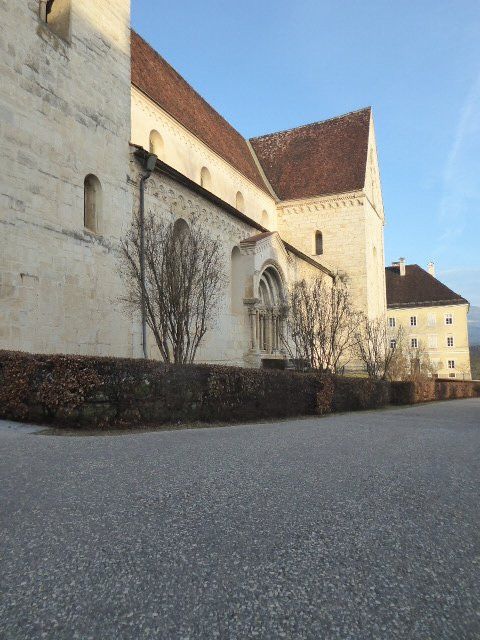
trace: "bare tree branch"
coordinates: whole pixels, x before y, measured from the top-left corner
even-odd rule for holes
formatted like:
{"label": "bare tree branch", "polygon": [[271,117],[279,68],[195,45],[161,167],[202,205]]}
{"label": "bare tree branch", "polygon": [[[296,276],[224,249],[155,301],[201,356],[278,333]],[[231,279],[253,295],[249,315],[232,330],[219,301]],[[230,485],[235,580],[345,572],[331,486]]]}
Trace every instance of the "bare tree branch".
{"label": "bare tree branch", "polygon": [[345,278],[337,276],[330,288],[322,275],[308,281],[302,280],[295,283],[290,291],[290,311],[287,322],[289,336],[294,345],[297,358],[305,360],[311,368],[332,372],[336,372],[349,361],[357,320],[357,315],[352,308],[348,286]]}
{"label": "bare tree branch", "polygon": [[354,354],[364,365],[369,377],[387,379],[391,369],[395,363],[399,353],[402,348],[404,339],[404,331],[401,326],[394,331],[388,329],[385,317],[370,319],[362,314],[354,336]]}
{"label": "bare tree branch", "polygon": [[[197,350],[207,331],[213,327],[217,315],[219,298],[226,282],[223,261],[218,238],[212,238],[201,226],[196,218],[192,218],[189,229],[180,229],[171,222],[164,222],[151,213],[145,215],[144,228],[145,282],[144,293],[146,312],[146,321],[154,337],[162,358],[165,362],[189,363],[194,361]],[[125,286],[125,295],[121,300],[130,312],[141,311],[142,285],[140,273],[140,217],[135,216],[130,229],[121,242],[121,256],[119,264],[119,271]]]}

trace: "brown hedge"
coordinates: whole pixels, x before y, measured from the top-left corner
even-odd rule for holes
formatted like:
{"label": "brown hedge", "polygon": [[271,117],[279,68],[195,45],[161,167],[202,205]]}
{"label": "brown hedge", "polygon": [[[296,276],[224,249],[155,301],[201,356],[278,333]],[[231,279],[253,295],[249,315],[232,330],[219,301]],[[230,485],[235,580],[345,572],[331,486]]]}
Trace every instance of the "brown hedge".
{"label": "brown hedge", "polygon": [[390,387],[388,381],[365,378],[357,378],[339,377],[335,379],[334,392],[332,400],[332,411],[336,412],[379,408],[389,404],[390,396]]}
{"label": "brown hedge", "polygon": [[449,399],[454,399],[480,397],[480,383],[476,381],[446,380],[439,379],[427,379],[423,380],[404,382],[391,382],[391,403],[399,405],[411,404]]}
{"label": "brown hedge", "polygon": [[37,355],[20,352],[0,351],[0,417],[63,426],[129,426],[184,422],[226,422],[305,415],[325,414],[331,411],[374,408],[388,403],[387,384],[358,379],[347,379],[284,371],[248,369],[210,365],[170,365],[155,361],[64,355]]}
{"label": "brown hedge", "polygon": [[207,365],[170,365],[154,361],[62,355],[35,355],[27,353],[0,351],[0,417],[18,420],[76,426],[134,425],[184,421],[219,422],[323,413],[329,409],[329,383],[318,376],[271,370],[257,370]]}
{"label": "brown hedge", "polygon": [[85,427],[150,425],[183,422],[203,422],[208,423],[275,418],[304,415],[319,415],[331,412],[378,408],[390,403],[405,404],[450,398],[480,396],[480,383],[440,380],[429,380],[419,383],[390,383],[367,379],[324,376],[312,373],[303,374],[286,371],[254,369],[209,365],[169,365],[157,361],[65,355],[37,355],[20,352],[0,351],[0,418],[65,426]]}

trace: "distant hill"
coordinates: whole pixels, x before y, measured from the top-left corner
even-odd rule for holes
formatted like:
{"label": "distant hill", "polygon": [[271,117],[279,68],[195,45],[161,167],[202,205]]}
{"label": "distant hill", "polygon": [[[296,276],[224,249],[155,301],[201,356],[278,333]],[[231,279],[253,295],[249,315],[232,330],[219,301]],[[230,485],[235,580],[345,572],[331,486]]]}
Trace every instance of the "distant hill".
{"label": "distant hill", "polygon": [[480,380],[480,346],[471,346],[470,348],[471,370],[472,374],[472,378],[476,380]]}
{"label": "distant hill", "polygon": [[480,306],[471,306],[468,316],[468,320],[469,340],[470,346],[475,345],[480,345]]}

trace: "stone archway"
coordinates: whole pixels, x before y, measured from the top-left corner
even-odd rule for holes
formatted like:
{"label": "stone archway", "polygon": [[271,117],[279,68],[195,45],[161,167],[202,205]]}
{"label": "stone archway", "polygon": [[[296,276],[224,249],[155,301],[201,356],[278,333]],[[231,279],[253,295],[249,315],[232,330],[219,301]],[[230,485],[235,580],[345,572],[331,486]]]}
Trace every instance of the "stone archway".
{"label": "stone archway", "polygon": [[278,269],[273,264],[269,264],[262,271],[258,281],[258,293],[253,302],[249,306],[251,352],[257,353],[262,358],[269,358],[273,357],[284,358],[283,345],[284,318],[283,317],[286,298],[284,288],[283,279]]}

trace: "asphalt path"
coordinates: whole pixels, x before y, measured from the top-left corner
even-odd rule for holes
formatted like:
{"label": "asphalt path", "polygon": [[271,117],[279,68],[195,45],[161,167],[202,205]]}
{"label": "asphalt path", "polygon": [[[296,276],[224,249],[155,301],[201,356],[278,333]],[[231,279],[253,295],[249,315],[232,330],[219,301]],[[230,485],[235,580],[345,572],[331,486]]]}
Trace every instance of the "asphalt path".
{"label": "asphalt path", "polygon": [[373,412],[354,413],[254,425],[89,437],[40,435],[37,429],[0,423],[0,639],[163,639],[167,640],[254,639],[480,639],[480,398]]}

